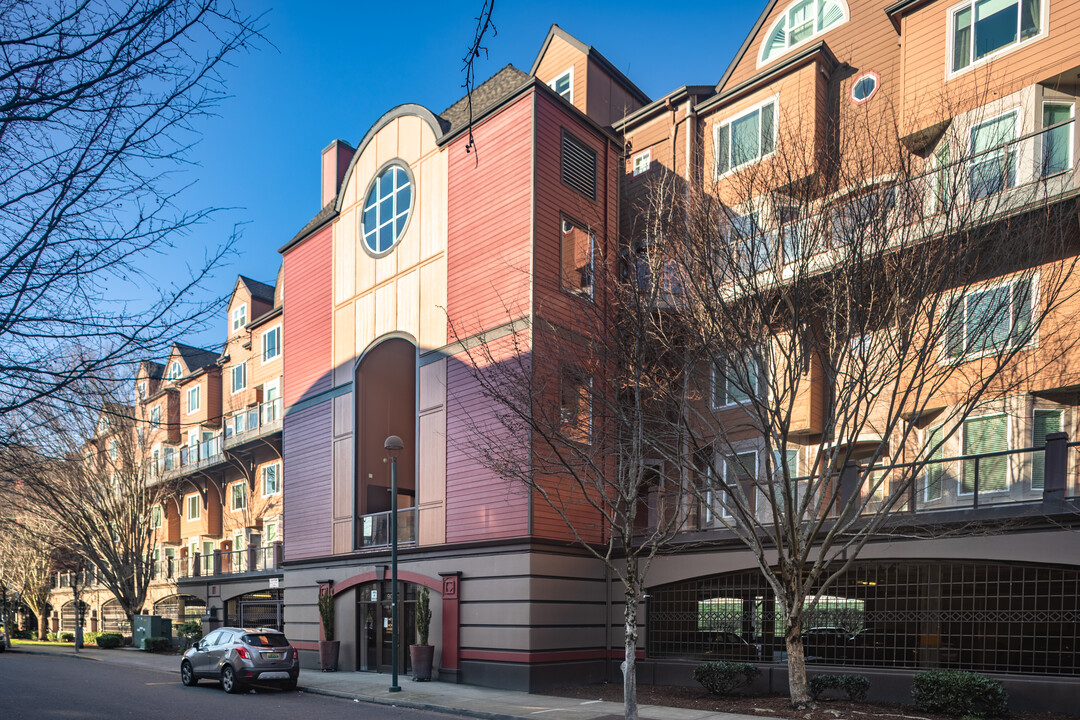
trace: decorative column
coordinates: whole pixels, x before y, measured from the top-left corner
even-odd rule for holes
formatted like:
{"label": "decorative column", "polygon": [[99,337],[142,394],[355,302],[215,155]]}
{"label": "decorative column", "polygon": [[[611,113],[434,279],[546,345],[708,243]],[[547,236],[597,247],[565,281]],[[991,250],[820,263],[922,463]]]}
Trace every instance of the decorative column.
{"label": "decorative column", "polygon": [[460,619],[459,599],[461,571],[439,572],[442,579],[442,644],[439,677],[440,681],[457,683],[461,682],[459,663]]}

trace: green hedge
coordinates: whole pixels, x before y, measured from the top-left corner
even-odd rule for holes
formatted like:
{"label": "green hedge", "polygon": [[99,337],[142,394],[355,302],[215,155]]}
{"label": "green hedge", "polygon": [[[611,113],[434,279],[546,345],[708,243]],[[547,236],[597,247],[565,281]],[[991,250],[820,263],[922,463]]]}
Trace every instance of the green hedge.
{"label": "green hedge", "polygon": [[866,676],[842,674],[844,675],[817,675],[810,678],[808,682],[810,694],[815,701],[825,690],[840,690],[844,692],[849,700],[860,701],[865,699],[870,686],[870,681]]}
{"label": "green hedge", "polygon": [[66,643],[74,643],[74,633],[68,632],[61,632],[59,635],[59,641]]}
{"label": "green hedge", "polygon": [[932,670],[914,675],[912,687],[912,695],[916,705],[926,712],[938,712],[958,717],[971,715],[976,717],[1001,716],[1008,714],[1008,700],[1006,691],[999,681],[977,673],[954,670]]}
{"label": "green hedge", "polygon": [[760,670],[754,665],[750,663],[743,663],[718,661],[702,664],[695,668],[693,678],[710,692],[719,695],[727,695],[740,688],[750,685],[760,675]]}
{"label": "green hedge", "polygon": [[99,648],[110,649],[119,647],[122,643],[123,637],[120,633],[107,633],[103,632],[97,634],[96,642]]}
{"label": "green hedge", "polygon": [[171,648],[171,639],[166,637],[149,637],[145,639],[145,650],[151,652],[158,652],[172,649]]}

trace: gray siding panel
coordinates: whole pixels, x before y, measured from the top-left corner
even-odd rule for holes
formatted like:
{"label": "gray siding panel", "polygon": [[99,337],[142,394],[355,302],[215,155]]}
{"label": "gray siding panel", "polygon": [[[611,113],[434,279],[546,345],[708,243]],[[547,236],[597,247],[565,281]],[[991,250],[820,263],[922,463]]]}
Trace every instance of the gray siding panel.
{"label": "gray siding panel", "polygon": [[284,420],[283,429],[284,487],[285,559],[292,560],[329,555],[332,549],[332,527],[331,522],[333,455],[332,433],[333,401],[328,401],[298,412],[290,412]]}

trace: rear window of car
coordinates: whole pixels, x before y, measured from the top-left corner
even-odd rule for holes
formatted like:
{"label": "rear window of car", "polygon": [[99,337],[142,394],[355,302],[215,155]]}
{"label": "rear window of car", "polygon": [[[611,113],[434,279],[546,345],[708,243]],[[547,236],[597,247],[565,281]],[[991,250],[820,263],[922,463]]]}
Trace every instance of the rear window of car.
{"label": "rear window of car", "polygon": [[279,633],[249,633],[242,636],[243,643],[256,647],[281,647],[289,644],[284,635]]}

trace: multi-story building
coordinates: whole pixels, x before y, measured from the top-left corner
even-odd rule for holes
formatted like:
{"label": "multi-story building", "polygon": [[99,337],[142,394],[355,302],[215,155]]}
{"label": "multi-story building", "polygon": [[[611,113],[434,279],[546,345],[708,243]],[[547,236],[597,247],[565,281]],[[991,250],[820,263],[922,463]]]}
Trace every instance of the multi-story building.
{"label": "multi-story building", "polygon": [[[282,341],[280,296],[273,286],[240,276],[226,306],[227,338],[221,353],[174,343],[165,363],[142,361],[134,379],[135,405],[132,412],[139,448],[150,468],[150,483],[165,487],[162,504],[153,507],[149,521],[156,533],[150,559],[154,574],[144,610],[179,622],[209,618],[209,622],[282,627],[281,591],[283,534],[282,511],[283,471],[281,459],[282,387]],[[83,597],[86,630],[131,632],[117,603],[90,572]],[[53,629],[74,630],[75,621],[71,573],[57,575]]]}
{"label": "multi-story building", "polygon": [[[411,641],[411,603],[419,586],[431,588],[440,679],[521,688],[612,678],[621,658],[620,592],[597,562],[575,547],[560,519],[537,495],[486,466],[471,449],[478,427],[518,447],[528,468],[533,439],[506,429],[471,374],[468,349],[486,343],[490,362],[512,362],[532,351],[532,329],[545,324],[570,328],[594,295],[594,279],[636,239],[630,230],[649,183],[662,178],[710,193],[723,203],[727,225],[784,226],[822,216],[821,233],[836,232],[870,202],[912,201],[914,182],[898,188],[898,177],[857,177],[849,156],[833,153],[859,133],[896,139],[892,149],[921,177],[918,217],[941,217],[948,186],[954,203],[970,209],[993,197],[998,219],[1040,208],[1058,212],[1076,197],[1077,10],[1069,3],[1028,0],[864,2],[796,0],[769,3],[717,86],[684,86],[652,102],[595,50],[553,26],[529,73],[505,67],[466,99],[437,114],[417,104],[391,109],[372,126],[356,149],[338,140],[323,151],[322,210],[282,249],[285,304],[284,462],[292,480],[286,490],[286,629],[311,666],[321,631],[314,605],[320,588],[334,593],[343,669],[386,671],[390,660],[388,523],[390,476],[384,439],[397,434],[406,446],[398,459],[404,645]],[[925,531],[871,542],[830,591],[807,633],[812,665],[863,665],[880,696],[904,699],[909,676],[917,668],[962,667],[1002,675],[1018,706],[1052,706],[1076,688],[1080,567],[1072,542],[1078,483],[1064,434],[1076,436],[1076,385],[1070,374],[1046,367],[946,431],[933,422],[950,404],[945,392],[929,413],[912,414],[900,445],[885,437],[857,437],[850,460],[902,465],[916,447],[937,447],[911,497],[895,510]],[[705,503],[686,512],[686,550],[654,561],[642,615],[639,670],[642,682],[685,682],[689,664],[720,655],[717,632],[734,632],[776,685],[784,680],[782,634],[770,618],[771,591],[722,510]],[[1017,272],[982,277],[950,295],[969,319],[947,331],[948,357],[977,360],[974,317],[988,320],[981,298],[1008,291],[1004,337],[1037,310],[1039,291],[1026,283],[1048,275],[1060,256]],[[835,443],[822,434],[834,389],[811,362],[809,386],[788,437],[792,477]],[[778,206],[757,207],[744,179],[774,164],[784,148],[797,147],[802,170],[790,187],[813,212],[797,218]],[[765,473],[765,446],[749,432],[735,451],[743,473]],[[736,412],[745,395],[714,384],[711,411]],[[792,250],[755,231],[753,257]],[[975,536],[957,529],[985,522],[999,530]],[[721,605],[732,628],[703,621]],[[827,634],[859,643],[841,651],[829,646]],[[983,482],[968,475],[982,456]],[[1042,319],[1066,323],[1065,311]],[[1041,328],[1044,350],[1052,327]]]}

